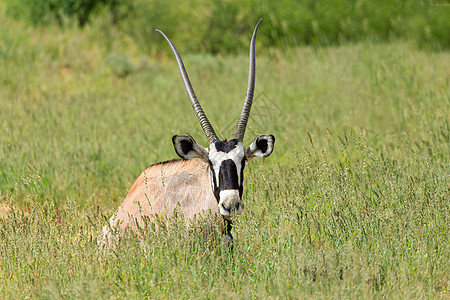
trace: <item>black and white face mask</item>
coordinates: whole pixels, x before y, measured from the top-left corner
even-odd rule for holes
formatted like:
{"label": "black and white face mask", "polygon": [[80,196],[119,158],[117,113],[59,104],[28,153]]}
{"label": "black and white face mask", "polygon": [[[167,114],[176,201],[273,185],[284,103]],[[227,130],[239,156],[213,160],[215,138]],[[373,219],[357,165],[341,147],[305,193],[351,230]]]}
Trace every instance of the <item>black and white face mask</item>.
{"label": "black and white face mask", "polygon": [[254,157],[268,157],[273,151],[275,139],[273,135],[258,135],[249,147],[245,148],[240,140],[234,139],[227,141],[216,140],[210,144],[208,148],[204,148],[197,144],[193,138],[187,135],[177,135],[172,138],[176,153],[184,159],[199,158],[209,164],[212,190],[218,202],[218,207],[219,211],[225,218],[229,218],[232,210],[236,210],[237,213],[241,213],[244,208],[242,200],[244,169],[246,162]]}

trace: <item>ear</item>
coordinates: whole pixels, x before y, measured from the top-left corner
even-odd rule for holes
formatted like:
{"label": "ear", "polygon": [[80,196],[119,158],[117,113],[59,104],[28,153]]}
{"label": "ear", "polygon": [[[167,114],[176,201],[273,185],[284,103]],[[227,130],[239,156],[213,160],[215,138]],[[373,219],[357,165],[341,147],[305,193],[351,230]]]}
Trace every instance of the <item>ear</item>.
{"label": "ear", "polygon": [[204,148],[197,144],[195,140],[191,136],[187,135],[176,135],[172,137],[172,141],[176,152],[181,158],[187,159],[196,158],[200,158],[205,161],[208,159],[208,151]]}
{"label": "ear", "polygon": [[245,155],[247,159],[248,160],[249,160],[254,157],[259,157],[264,158],[270,156],[274,148],[275,138],[273,135],[258,135],[249,147],[245,148]]}

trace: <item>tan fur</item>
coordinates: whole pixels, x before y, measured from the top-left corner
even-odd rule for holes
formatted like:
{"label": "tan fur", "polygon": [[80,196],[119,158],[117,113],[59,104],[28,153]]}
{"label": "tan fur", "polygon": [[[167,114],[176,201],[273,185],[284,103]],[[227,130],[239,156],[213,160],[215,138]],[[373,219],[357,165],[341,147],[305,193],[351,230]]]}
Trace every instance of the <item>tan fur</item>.
{"label": "tan fur", "polygon": [[149,167],[139,175],[117,212],[110,218],[110,224],[104,227],[102,236],[99,239],[99,244],[109,243],[113,229],[123,232],[127,227],[136,232],[137,226],[143,228],[144,224],[144,217],[148,217],[153,223],[155,220],[155,215],[171,217],[170,216],[179,204],[179,213],[189,220],[197,216],[208,214],[213,215],[217,215],[218,211],[218,204],[212,190],[209,172],[209,166],[200,159],[191,159],[187,160],[177,160],[153,165]]}

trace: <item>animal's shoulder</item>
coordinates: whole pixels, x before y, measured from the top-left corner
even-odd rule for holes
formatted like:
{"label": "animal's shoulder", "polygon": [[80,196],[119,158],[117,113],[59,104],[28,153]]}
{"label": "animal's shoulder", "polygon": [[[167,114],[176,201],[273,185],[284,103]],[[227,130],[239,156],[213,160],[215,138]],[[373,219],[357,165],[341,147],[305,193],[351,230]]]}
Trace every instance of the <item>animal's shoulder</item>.
{"label": "animal's shoulder", "polygon": [[208,164],[204,162],[200,159],[194,158],[196,159],[179,159],[171,160],[150,165],[147,169],[143,171],[141,175],[142,175],[149,180],[154,178],[163,176],[168,177],[175,176],[181,174],[185,174],[198,175],[206,172],[208,168]]}

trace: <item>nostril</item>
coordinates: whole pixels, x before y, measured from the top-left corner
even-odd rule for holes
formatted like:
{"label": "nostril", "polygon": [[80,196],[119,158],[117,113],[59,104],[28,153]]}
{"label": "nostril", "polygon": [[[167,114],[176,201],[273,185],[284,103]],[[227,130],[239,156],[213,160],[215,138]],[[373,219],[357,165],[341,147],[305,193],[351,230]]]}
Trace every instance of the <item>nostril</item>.
{"label": "nostril", "polygon": [[222,203],[222,208],[229,213],[231,209],[231,208],[226,206],[223,204]]}
{"label": "nostril", "polygon": [[239,208],[240,204],[238,203],[235,204],[235,209],[238,210],[239,210]]}

